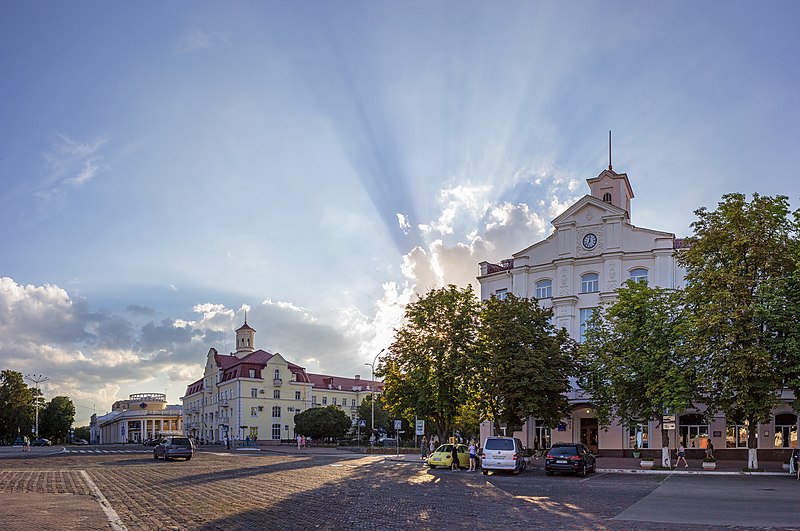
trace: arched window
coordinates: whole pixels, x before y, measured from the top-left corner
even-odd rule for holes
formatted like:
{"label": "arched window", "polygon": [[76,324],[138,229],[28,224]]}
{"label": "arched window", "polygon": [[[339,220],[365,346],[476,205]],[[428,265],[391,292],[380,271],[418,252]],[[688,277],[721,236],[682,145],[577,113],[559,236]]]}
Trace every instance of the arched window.
{"label": "arched window", "polygon": [[552,298],[552,282],[549,278],[544,280],[541,280],[536,283],[536,299],[541,299]]}
{"label": "arched window", "polygon": [[599,275],[596,273],[587,273],[581,276],[581,293],[591,293],[599,291]]}
{"label": "arched window", "polygon": [[608,192],[604,194],[602,200],[607,203],[611,204],[612,202],[612,197],[611,193],[608,193]]}
{"label": "arched window", "polygon": [[274,371],[274,380],[280,380],[281,378],[280,371],[281,370],[276,368]]}
{"label": "arched window", "polygon": [[648,282],[648,270],[644,268],[635,268],[630,271],[629,276],[630,280],[637,282],[641,282],[647,284]]}

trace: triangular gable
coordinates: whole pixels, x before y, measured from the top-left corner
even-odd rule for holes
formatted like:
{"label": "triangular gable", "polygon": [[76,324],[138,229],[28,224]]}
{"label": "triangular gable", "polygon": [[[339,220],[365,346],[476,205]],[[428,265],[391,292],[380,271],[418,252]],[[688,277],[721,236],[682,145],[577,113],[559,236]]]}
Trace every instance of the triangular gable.
{"label": "triangular gable", "polygon": [[603,215],[618,215],[626,217],[627,213],[624,209],[605,202],[591,195],[585,195],[562,213],[551,221],[551,224],[556,227],[570,221],[576,217],[578,213],[588,205],[591,205],[605,212]]}

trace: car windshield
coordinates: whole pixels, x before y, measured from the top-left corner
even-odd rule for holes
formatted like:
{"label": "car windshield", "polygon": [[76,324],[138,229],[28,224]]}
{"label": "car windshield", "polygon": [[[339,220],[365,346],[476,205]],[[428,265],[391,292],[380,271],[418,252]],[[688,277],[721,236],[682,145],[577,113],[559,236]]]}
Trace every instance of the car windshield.
{"label": "car windshield", "polygon": [[449,444],[444,444],[446,445],[442,445],[435,451],[437,452],[452,453],[453,446]]}
{"label": "car windshield", "polygon": [[578,455],[576,447],[572,446],[566,446],[564,447],[554,447],[550,449],[550,454],[554,456],[573,456]]}
{"label": "car windshield", "polygon": [[514,450],[514,444],[513,440],[509,439],[487,439],[484,450]]}
{"label": "car windshield", "polygon": [[173,438],[172,441],[172,445],[175,446],[191,446],[191,444],[188,438]]}

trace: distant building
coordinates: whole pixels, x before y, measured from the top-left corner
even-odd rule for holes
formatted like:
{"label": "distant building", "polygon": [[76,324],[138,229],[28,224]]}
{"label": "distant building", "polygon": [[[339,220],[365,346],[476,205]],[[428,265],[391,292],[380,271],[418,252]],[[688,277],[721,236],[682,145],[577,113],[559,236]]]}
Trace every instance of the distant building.
{"label": "distant building", "polygon": [[115,402],[112,406],[112,411],[102,416],[92,415],[90,423],[90,435],[92,444],[105,444],[134,442],[138,443],[150,438],[182,433],[182,405],[168,405],[165,394],[155,393],[131,394],[128,400],[122,400]]}
{"label": "distant building", "polygon": [[[671,233],[631,225],[631,200],[634,196],[627,174],[614,172],[610,166],[596,177],[587,179],[590,191],[553,220],[554,231],[543,240],[532,244],[498,263],[481,262],[479,280],[482,301],[494,296],[502,298],[510,293],[522,298],[535,298],[541,306],[553,309],[553,322],[557,327],[566,329],[575,340],[582,341],[589,320],[598,307],[615,299],[615,290],[629,279],[664,288],[684,288],[686,271],[676,262],[675,251],[685,244]],[[651,437],[656,436],[655,446],[660,447],[660,424],[646,419],[624,419],[620,425],[615,418],[607,429],[600,426],[590,397],[573,380],[573,387],[568,396],[573,406],[571,414],[556,426],[546,426],[538,419],[529,419],[522,431],[516,433],[527,445],[543,447],[558,441],[585,443],[593,451],[620,455],[635,448],[651,448]],[[702,403],[696,408],[676,413],[670,444],[674,447],[680,442],[688,448],[703,449],[710,440],[717,449],[746,448],[748,427],[728,420],[720,412],[709,422],[704,417]],[[784,405],[775,409],[770,420],[758,426],[758,447],[764,449],[797,448],[797,414],[791,409],[792,395],[785,389],[781,397]],[[481,426],[481,439],[492,433],[492,423],[484,422]]]}
{"label": "distant building", "polygon": [[245,322],[236,332],[236,352],[228,355],[220,354],[213,347],[208,350],[203,377],[187,386],[186,394],[182,399],[184,420],[183,433],[196,439],[211,442],[221,442],[227,439],[277,441],[295,438],[294,415],[310,408],[333,405],[340,408],[355,422],[357,418],[357,408],[364,398],[374,392],[379,393],[383,387],[381,382],[365,380],[356,375],[352,378],[309,373],[302,367],[288,361],[279,354],[254,349],[255,330]]}

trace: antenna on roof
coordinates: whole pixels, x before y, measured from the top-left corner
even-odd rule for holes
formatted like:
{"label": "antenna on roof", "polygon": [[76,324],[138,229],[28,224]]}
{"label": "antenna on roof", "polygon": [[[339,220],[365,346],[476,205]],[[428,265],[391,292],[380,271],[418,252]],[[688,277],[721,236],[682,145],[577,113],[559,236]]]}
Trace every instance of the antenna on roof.
{"label": "antenna on roof", "polygon": [[609,130],[609,162],[608,169],[609,171],[613,171],[612,166],[612,132],[613,131]]}
{"label": "antenna on roof", "polygon": [[245,308],[244,317],[244,324],[247,324],[247,311]]}

